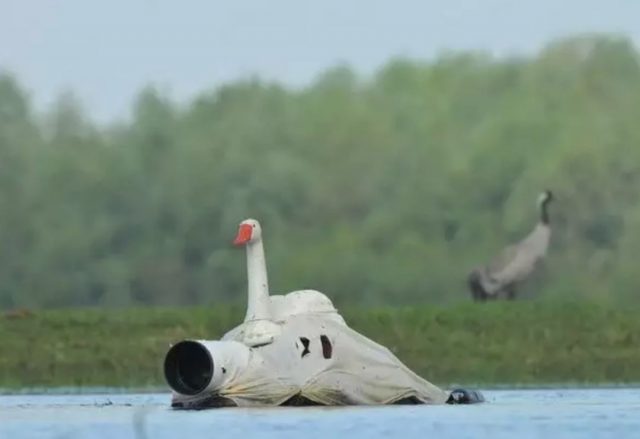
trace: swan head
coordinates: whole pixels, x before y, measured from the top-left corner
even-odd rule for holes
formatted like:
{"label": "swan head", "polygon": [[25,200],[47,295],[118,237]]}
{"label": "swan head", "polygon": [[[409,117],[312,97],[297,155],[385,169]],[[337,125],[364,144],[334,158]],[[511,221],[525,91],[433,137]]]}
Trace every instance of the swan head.
{"label": "swan head", "polygon": [[543,205],[553,200],[553,193],[549,190],[545,190],[539,195],[538,200],[538,205]]}
{"label": "swan head", "polygon": [[259,241],[261,238],[261,229],[260,225],[258,221],[253,219],[246,219],[239,224],[239,228],[236,237],[233,242],[235,246],[242,246],[251,243]]}

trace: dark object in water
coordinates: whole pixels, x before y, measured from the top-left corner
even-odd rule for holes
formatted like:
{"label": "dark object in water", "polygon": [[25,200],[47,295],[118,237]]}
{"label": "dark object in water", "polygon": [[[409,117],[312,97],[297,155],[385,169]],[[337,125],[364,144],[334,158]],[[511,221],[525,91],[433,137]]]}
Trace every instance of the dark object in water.
{"label": "dark object in water", "polygon": [[181,410],[200,410],[212,408],[237,407],[237,404],[230,399],[216,395],[212,395],[205,398],[193,401],[187,402],[172,402],[171,408]]}
{"label": "dark object in water", "polygon": [[462,389],[455,389],[451,391],[451,392],[449,397],[446,402],[448,404],[473,404],[478,403],[485,402],[484,396],[479,391]]}
{"label": "dark object in water", "polygon": [[320,406],[322,405],[305,397],[300,394],[296,394],[281,404],[281,406],[303,407],[308,406]]}
{"label": "dark object in water", "polygon": [[[216,395],[212,395],[205,398],[189,402],[176,402],[172,403],[172,408],[180,410],[199,410],[211,408],[238,407],[231,399]],[[484,396],[479,391],[462,389],[454,389],[445,403],[453,405],[473,404],[485,402]],[[297,394],[280,404],[284,406],[302,407],[309,406],[319,406],[323,405],[307,398],[299,394]],[[395,405],[420,405],[424,403],[417,398],[413,396],[401,399],[393,403]]]}

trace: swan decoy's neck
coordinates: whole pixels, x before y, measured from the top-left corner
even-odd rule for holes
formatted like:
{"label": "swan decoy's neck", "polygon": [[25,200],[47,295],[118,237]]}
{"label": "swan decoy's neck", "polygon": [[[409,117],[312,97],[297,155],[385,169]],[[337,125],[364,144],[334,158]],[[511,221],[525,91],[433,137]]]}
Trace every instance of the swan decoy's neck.
{"label": "swan decoy's neck", "polygon": [[262,241],[260,224],[255,220],[244,220],[240,225],[234,244],[238,246],[246,246],[248,289],[248,301],[245,322],[249,321],[258,320],[271,319],[269,304],[269,293],[266,264],[265,255]]}
{"label": "swan decoy's neck", "polygon": [[550,190],[546,190],[540,194],[538,201],[540,212],[540,222],[543,224],[548,225],[549,223],[548,204],[553,200],[553,195]]}

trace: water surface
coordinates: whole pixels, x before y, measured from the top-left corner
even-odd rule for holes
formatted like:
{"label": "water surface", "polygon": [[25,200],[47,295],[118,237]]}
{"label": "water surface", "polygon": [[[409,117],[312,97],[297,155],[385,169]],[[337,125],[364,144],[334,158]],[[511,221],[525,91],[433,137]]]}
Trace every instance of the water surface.
{"label": "water surface", "polygon": [[0,397],[0,438],[192,438],[264,438],[327,439],[345,437],[350,439],[391,438],[491,438],[610,438],[640,437],[640,389],[545,389],[484,391],[487,403],[469,406],[407,406],[324,408],[216,409],[193,412],[171,410],[169,394],[1,395]]}

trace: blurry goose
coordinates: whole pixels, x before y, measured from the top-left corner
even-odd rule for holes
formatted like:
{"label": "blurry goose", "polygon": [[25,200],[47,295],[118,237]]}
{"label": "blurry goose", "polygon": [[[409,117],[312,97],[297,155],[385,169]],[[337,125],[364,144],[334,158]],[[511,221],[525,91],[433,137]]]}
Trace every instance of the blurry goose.
{"label": "blurry goose", "polygon": [[517,285],[528,278],[533,272],[537,264],[546,254],[549,244],[551,232],[548,211],[548,206],[554,197],[551,191],[546,190],[540,194],[538,201],[540,216],[539,221],[531,233],[520,242],[505,248],[500,255],[487,265],[478,267],[472,270],[468,276],[468,285],[473,299],[481,301],[505,296],[510,299],[514,299]]}

